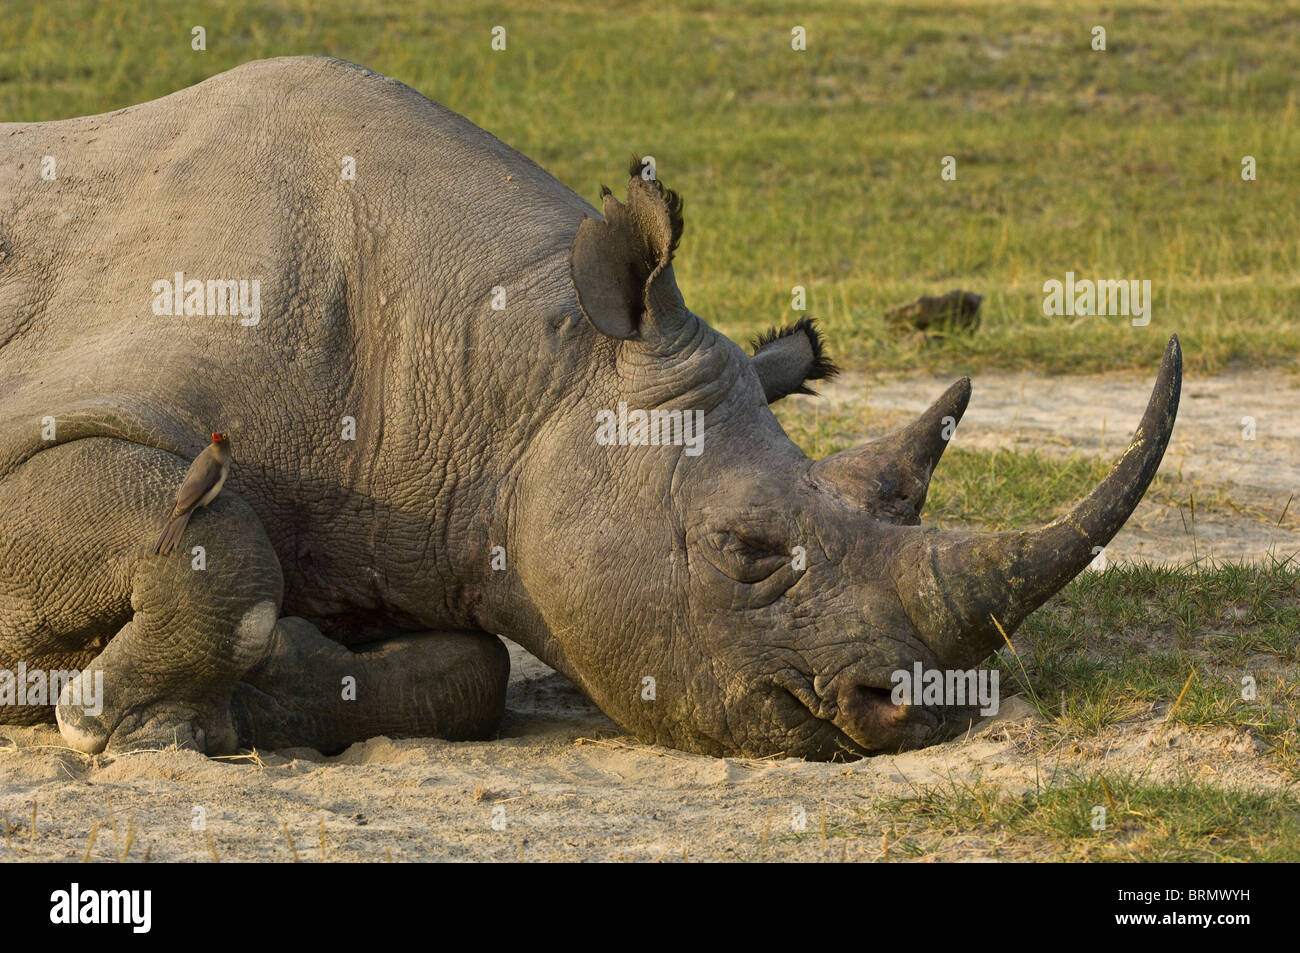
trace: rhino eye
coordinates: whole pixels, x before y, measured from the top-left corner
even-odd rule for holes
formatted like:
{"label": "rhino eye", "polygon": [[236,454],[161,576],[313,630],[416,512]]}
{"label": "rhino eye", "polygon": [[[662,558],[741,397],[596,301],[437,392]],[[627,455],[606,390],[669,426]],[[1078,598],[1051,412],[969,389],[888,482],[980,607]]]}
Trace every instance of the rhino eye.
{"label": "rhino eye", "polygon": [[712,561],[717,568],[736,581],[749,584],[765,580],[787,563],[786,547],[770,537],[750,530],[733,530],[716,531],[710,534],[708,551],[713,554]]}
{"label": "rhino eye", "polygon": [[785,548],[781,544],[762,535],[742,530],[719,533],[721,546],[727,551],[742,558],[758,560],[769,557],[784,557]]}

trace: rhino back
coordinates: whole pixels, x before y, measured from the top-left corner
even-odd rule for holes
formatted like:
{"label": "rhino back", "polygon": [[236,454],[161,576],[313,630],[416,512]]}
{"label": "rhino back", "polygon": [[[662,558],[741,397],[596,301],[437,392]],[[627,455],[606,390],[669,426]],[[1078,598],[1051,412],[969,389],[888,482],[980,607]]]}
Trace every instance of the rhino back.
{"label": "rhino back", "polygon": [[[40,448],[40,419],[55,417],[58,441],[105,432],[183,453],[196,451],[206,430],[225,427],[238,434],[240,460],[287,481],[337,436],[340,417],[385,418],[389,427],[437,428],[436,407],[474,413],[467,391],[480,389],[487,407],[509,399],[501,391],[529,387],[523,363],[516,383],[501,374],[545,339],[544,316],[572,309],[565,265],[572,233],[592,207],[531,161],[456,114],[401,84],[342,60],[283,58],[251,63],[159,100],[97,116],[34,124],[0,124],[0,432],[0,475]],[[178,272],[187,280],[259,280],[260,324],[246,328],[235,315],[161,316],[153,313],[154,283]],[[384,429],[360,427],[351,472],[335,474],[343,482],[366,479]],[[490,308],[491,290],[500,285],[528,304],[503,313]],[[45,155],[56,163],[53,181],[40,176]],[[355,160],[355,180],[340,174],[348,156]]]}

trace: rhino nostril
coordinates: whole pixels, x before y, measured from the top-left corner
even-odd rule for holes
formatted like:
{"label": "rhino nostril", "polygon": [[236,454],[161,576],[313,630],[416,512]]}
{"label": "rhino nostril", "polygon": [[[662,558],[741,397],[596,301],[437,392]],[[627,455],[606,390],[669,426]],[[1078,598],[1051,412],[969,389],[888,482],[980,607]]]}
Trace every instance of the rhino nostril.
{"label": "rhino nostril", "polygon": [[908,707],[894,704],[892,697],[892,692],[888,689],[862,684],[854,684],[839,699],[840,709],[853,723],[864,726],[886,726],[902,720],[907,716]]}

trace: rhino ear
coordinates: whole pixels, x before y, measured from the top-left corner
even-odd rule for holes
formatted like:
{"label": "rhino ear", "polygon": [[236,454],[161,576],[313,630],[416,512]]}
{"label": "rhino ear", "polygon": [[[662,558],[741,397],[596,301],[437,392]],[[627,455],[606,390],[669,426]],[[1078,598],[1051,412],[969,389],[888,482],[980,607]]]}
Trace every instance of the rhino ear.
{"label": "rhino ear", "polygon": [[792,393],[815,394],[805,383],[810,380],[830,379],[839,373],[839,369],[825,353],[823,336],[811,318],[802,318],[794,325],[779,329],[773,328],[753,340],[753,365],[763,386],[767,403],[772,403]]}
{"label": "rhino ear", "polygon": [[696,320],[683,303],[670,263],[683,230],[682,199],[656,181],[641,177],[641,159],[634,156],[625,206],[602,185],[603,221],[587,218],[580,224],[570,250],[570,274],[582,313],[601,332],[617,339],[636,339],[662,345],[672,342],[686,325]]}

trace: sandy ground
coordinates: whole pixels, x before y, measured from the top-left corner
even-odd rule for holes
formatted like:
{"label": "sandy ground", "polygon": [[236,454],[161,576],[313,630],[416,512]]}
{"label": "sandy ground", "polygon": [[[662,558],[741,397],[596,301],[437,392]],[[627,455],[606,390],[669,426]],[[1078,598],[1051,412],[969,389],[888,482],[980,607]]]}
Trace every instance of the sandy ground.
{"label": "sandy ground", "polygon": [[[979,778],[1018,790],[1078,771],[1147,769],[1149,781],[1193,778],[1271,788],[1288,782],[1261,762],[1250,739],[1225,731],[1162,730],[1154,712],[1082,746],[1029,743],[1032,710],[1019,699],[1006,700],[998,718],[974,726],[968,737],[917,752],[841,764],[706,758],[639,744],[624,736],[565,680],[517,647],[511,647],[514,666],[505,725],[498,741],[471,743],[375,738],[330,759],[304,749],[259,754],[262,763],[221,761],[178,750],[88,758],[64,749],[50,729],[0,729],[0,774],[11,832],[0,851],[3,860],[77,860],[86,855],[91,829],[98,823],[91,860],[120,860],[133,827],[129,860],[213,860],[293,860],[286,828],[302,861],[320,861],[323,826],[326,861],[494,860],[876,860],[884,857],[886,823],[871,810],[876,798],[913,794],[918,786]],[[992,859],[985,848],[954,838],[941,855],[968,860]],[[851,840],[835,833],[849,823],[860,825]],[[36,837],[29,838],[32,800],[37,804]],[[206,831],[192,829],[201,809]],[[794,830],[801,811],[806,830]],[[820,836],[823,816],[831,836]]]}
{"label": "sandy ground", "polygon": [[[508,713],[498,739],[480,744],[376,738],[329,759],[309,749],[259,753],[258,759],[216,760],[177,750],[86,757],[65,748],[53,729],[0,728],[0,805],[7,819],[0,860],[33,860],[224,860],[320,860],[336,861],[491,860],[876,860],[886,856],[887,817],[872,805],[881,797],[912,795],[919,786],[981,778],[1015,790],[1098,769],[1143,772],[1150,781],[1186,778],[1267,788],[1288,784],[1243,732],[1162,727],[1160,711],[1148,711],[1086,742],[1055,742],[1031,725],[1032,711],[1018,699],[1006,700],[998,719],[972,727],[967,736],[927,750],[842,764],[704,758],[638,744],[623,735],[564,679],[514,646]],[[1199,552],[1259,559],[1272,542],[1279,551],[1300,549],[1295,526],[1274,533],[1272,524],[1300,480],[1300,392],[1272,375],[1248,373],[1186,383],[1179,423],[1164,469],[1274,515],[1198,520]],[[1118,454],[1144,407],[1151,380],[1125,376],[1060,379],[981,374],[959,438],[965,446],[1023,445]],[[826,390],[835,402],[868,401],[882,424],[896,425],[938,396],[949,380],[917,377],[877,383],[849,376]],[[1191,545],[1175,508],[1147,503],[1113,546],[1111,556],[1190,559]],[[965,860],[991,859],[986,848],[955,835],[937,856]],[[1241,440],[1241,417],[1256,417],[1256,441]],[[851,823],[860,837],[834,836]]]}

